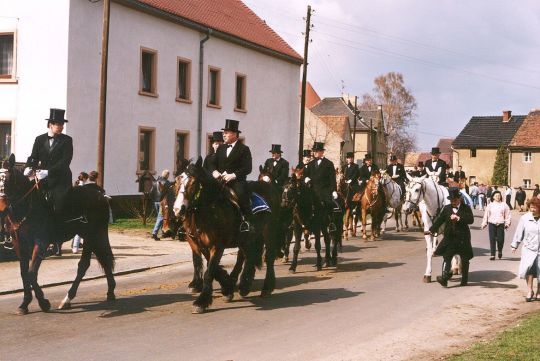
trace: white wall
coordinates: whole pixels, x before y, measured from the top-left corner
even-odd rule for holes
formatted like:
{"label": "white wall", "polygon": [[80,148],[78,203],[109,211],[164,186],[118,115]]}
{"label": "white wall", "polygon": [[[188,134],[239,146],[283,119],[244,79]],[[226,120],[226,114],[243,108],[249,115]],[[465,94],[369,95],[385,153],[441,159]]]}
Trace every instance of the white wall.
{"label": "white wall", "polygon": [[[49,117],[49,108],[66,108],[67,58],[68,17],[69,11],[69,0],[44,1],[40,0],[0,0],[0,32],[11,31],[16,31],[17,53],[17,83],[0,83],[0,121],[12,120],[12,150],[16,155],[17,161],[25,161],[30,154],[34,138],[38,135],[45,132],[47,123],[44,119]],[[68,124],[65,129],[68,134],[71,128]],[[68,120],[70,115],[66,113]]]}

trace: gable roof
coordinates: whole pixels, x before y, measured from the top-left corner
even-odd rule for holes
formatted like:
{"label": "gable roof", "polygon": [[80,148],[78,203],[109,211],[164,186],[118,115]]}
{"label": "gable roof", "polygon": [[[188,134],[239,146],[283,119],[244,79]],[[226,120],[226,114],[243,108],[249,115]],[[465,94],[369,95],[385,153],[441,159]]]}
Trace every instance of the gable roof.
{"label": "gable roof", "polygon": [[[310,82],[307,82],[306,87],[306,94],[305,107],[309,109],[321,101],[321,99],[317,93],[312,86]],[[301,86],[302,82],[300,82],[300,96],[301,94],[302,88]]]}
{"label": "gable roof", "polygon": [[302,57],[270,27],[240,0],[114,0],[120,3],[174,21],[180,22],[184,25],[202,31],[201,26],[209,28],[220,33],[213,35],[229,40],[241,39],[251,44],[256,48],[263,48],[279,54],[286,60],[299,64],[303,61]]}
{"label": "gable roof", "polygon": [[[348,118],[350,128],[353,129],[354,127],[354,113],[341,97],[328,97],[324,98],[310,109],[314,114],[320,117],[323,116],[344,116]],[[356,130],[368,130],[369,128],[366,124],[359,119],[357,119]]]}
{"label": "gable roof", "polygon": [[540,148],[540,139],[538,135],[540,134],[540,110],[535,110],[530,112],[524,120],[522,124],[515,134],[510,142],[509,146],[519,148]]}
{"label": "gable roof", "polygon": [[465,127],[456,138],[452,144],[454,148],[489,148],[497,149],[502,145],[507,146],[525,119],[525,115],[512,115],[508,122],[503,122],[503,116],[476,116],[472,117]]}

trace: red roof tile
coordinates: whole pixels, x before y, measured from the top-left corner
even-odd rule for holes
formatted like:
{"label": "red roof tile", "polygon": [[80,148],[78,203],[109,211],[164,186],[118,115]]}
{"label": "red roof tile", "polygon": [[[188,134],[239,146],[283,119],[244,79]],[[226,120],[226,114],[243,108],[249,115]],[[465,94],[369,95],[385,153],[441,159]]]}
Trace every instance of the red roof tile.
{"label": "red roof tile", "polygon": [[[312,86],[310,82],[307,82],[306,87],[306,96],[305,107],[309,109],[311,109],[313,106],[321,101],[321,99],[317,93]],[[302,82],[300,82],[299,91],[299,96],[301,96],[302,88]]]}
{"label": "red roof tile", "polygon": [[240,0],[138,0],[139,2],[205,26],[218,31],[232,35],[236,37],[288,56],[300,62],[302,61],[302,57],[271,28]]}
{"label": "red roof tile", "polygon": [[510,147],[523,148],[540,148],[540,139],[538,135],[540,134],[540,110],[536,110],[530,112],[523,122],[521,126],[517,131],[509,145]]}

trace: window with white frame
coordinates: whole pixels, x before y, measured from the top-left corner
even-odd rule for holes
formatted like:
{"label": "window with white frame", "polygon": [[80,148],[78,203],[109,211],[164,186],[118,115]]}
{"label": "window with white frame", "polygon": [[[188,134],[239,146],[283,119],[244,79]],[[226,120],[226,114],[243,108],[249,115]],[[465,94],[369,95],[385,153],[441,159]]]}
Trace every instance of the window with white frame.
{"label": "window with white frame", "polygon": [[527,189],[531,188],[531,179],[523,179],[523,184],[525,189]]}
{"label": "window with white frame", "polygon": [[15,65],[15,37],[14,33],[0,33],[0,79],[11,79],[15,77],[14,71]]}
{"label": "window with white frame", "polygon": [[524,151],[526,152],[523,152],[523,162],[526,163],[531,163],[532,161],[532,152],[528,151]]}

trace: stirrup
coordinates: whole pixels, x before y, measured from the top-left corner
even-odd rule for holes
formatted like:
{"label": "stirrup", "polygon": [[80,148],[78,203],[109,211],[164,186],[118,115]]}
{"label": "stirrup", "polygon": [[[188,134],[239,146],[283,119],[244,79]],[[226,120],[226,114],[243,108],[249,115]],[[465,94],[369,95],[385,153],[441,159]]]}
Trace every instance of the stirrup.
{"label": "stirrup", "polygon": [[330,222],[328,226],[329,233],[330,232],[335,232],[337,230],[336,225],[332,222]]}
{"label": "stirrup", "polygon": [[12,250],[14,247],[14,245],[12,241],[4,241],[3,243],[2,241],[2,246],[7,250]]}
{"label": "stirrup", "polygon": [[248,221],[244,220],[240,223],[239,231],[240,229],[240,232],[249,232],[250,230],[250,225]]}

